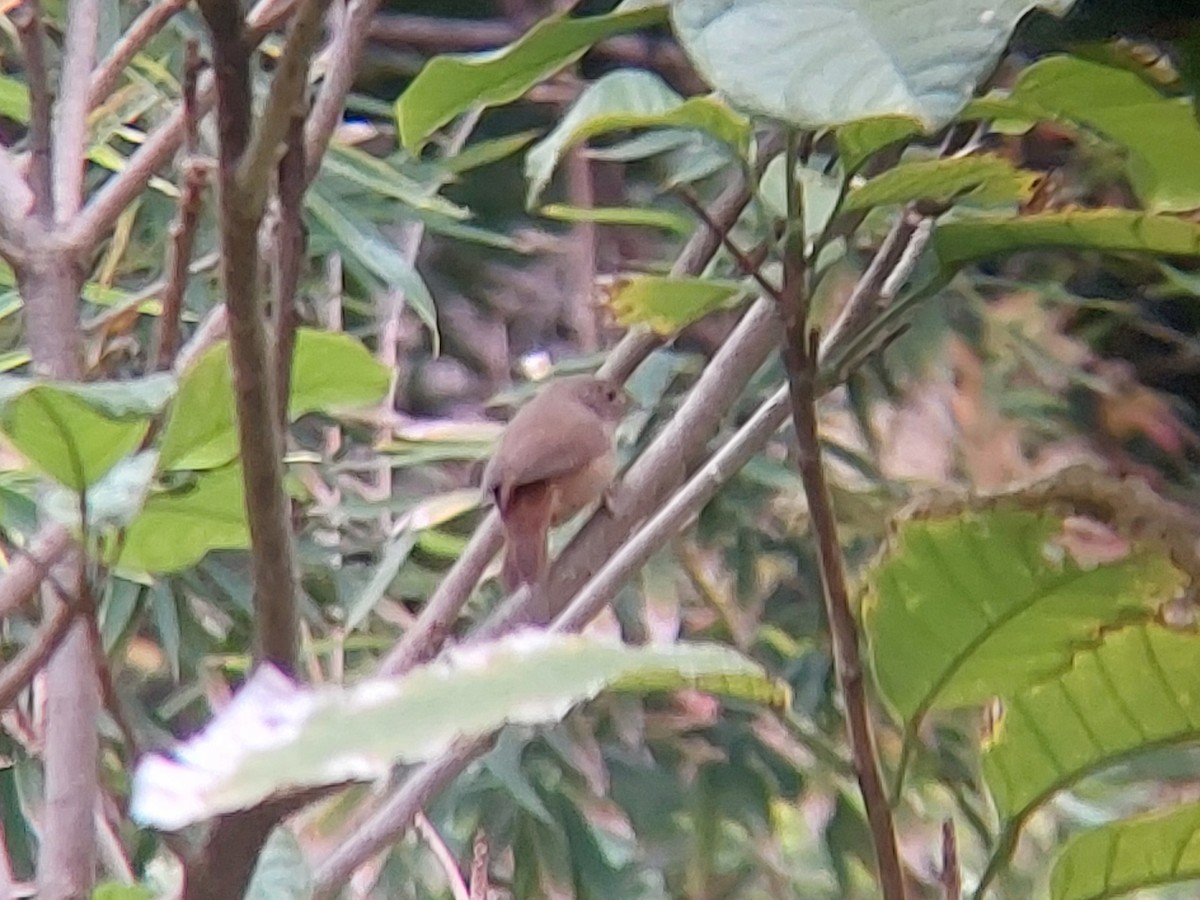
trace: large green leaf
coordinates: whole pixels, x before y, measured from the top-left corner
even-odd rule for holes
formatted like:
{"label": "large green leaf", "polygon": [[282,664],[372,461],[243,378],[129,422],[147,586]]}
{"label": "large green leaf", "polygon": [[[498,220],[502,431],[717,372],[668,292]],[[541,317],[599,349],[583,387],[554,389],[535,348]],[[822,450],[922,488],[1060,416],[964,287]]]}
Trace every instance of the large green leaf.
{"label": "large green leaf", "polygon": [[1003,823],[1018,822],[1051,795],[1137,752],[1200,740],[1200,634],[1170,630],[1157,624],[1137,624],[1108,633],[1100,645],[1077,654],[1058,676],[1005,699],[1003,713],[984,756],[984,774]]}
{"label": "large green leaf", "polygon": [[1200,179],[1193,163],[1200,155],[1200,131],[1190,99],[1165,97],[1137,73],[1070,56],[1044,58],[1022,72],[1009,96],[990,95],[971,105],[967,114],[997,118],[1051,120],[1084,126],[1122,145],[1128,152],[1126,166],[1132,187],[1146,207],[1154,212],[1185,211],[1200,207]]}
{"label": "large green leaf", "polygon": [[1052,900],[1103,900],[1132,893],[1138,890],[1171,883],[1200,879],[1200,803],[1174,808],[1107,824],[1075,836],[1068,841],[1055,861],[1051,876],[1050,893]]}
{"label": "large green leaf", "polygon": [[954,269],[974,261],[1024,250],[1033,250],[1057,247],[1114,252],[1135,252],[1172,256],[1200,256],[1200,224],[1172,216],[1117,209],[1100,209],[1057,212],[1015,217],[983,216],[942,221],[935,229],[933,243],[938,259],[945,268]]}
{"label": "large green leaf", "polygon": [[676,0],[671,9],[677,34],[694,62],[713,86],[739,106],[810,129],[877,116],[908,116],[931,128],[948,123],[968,101],[979,81],[992,70],[1018,20],[1036,5],[1062,13],[1074,0],[921,0],[876,0],[866,4],[858,0]]}
{"label": "large green leaf", "polygon": [[619,322],[624,325],[639,323],[647,325],[660,334],[672,334],[714,310],[726,305],[744,292],[742,285],[737,282],[696,278],[637,275],[621,280],[608,296],[608,303]]}
{"label": "large green leaf", "polygon": [[188,474],[179,483],[150,494],[141,512],[126,531],[124,538],[114,549],[119,552],[113,562],[118,569],[134,573],[160,573],[180,571],[198,562],[211,549],[238,549],[249,547],[249,533],[245,517],[242,474],[240,466],[230,465],[222,468]]}
{"label": "large green leaf", "polygon": [[13,376],[0,376],[0,429],[32,464],[68,488],[79,493],[97,482],[116,462],[137,448],[148,430],[150,419],[163,408],[177,388],[173,376],[163,374],[125,382],[68,383],[43,381]]}
{"label": "large green leaf", "polygon": [[1017,169],[1007,160],[999,156],[984,155],[953,158],[912,161],[900,164],[873,178],[851,191],[844,205],[845,210],[866,209],[877,206],[902,204],[918,200],[949,202],[960,199],[970,205],[987,206],[1010,204],[1027,197],[1039,177],[1035,174]]}
{"label": "large green leaf", "polygon": [[[398,679],[373,679],[348,687],[305,688],[295,684],[271,667],[259,667],[228,708],[171,758],[155,754],[144,756],[135,774],[130,813],[141,823],[172,829],[250,805],[286,788],[382,778],[395,764],[420,762],[440,755],[460,739],[484,735],[508,723],[531,725],[558,722],[576,705],[607,689],[650,691],[689,687],[759,702],[781,703],[786,691],[770,681],[760,666],[727,647],[702,644],[636,647],[530,630],[487,644],[463,648],[442,661],[423,666]],[[256,735],[253,744],[246,741],[247,732]]]}
{"label": "large green leaf", "polygon": [[696,97],[685,100],[655,74],[640,70],[622,69],[609,73],[587,86],[550,134],[527,152],[524,172],[528,181],[527,205],[534,207],[566,149],[593,136],[615,131],[644,128],[692,129],[708,134],[742,152],[747,148],[750,135],[750,123],[714,97]]}
{"label": "large green leaf", "polygon": [[1135,550],[1121,559],[1101,565],[1081,566],[1057,543],[1064,526],[1061,516],[1016,509],[995,509],[949,517],[916,518],[899,524],[887,552],[869,575],[864,614],[872,661],[880,689],[893,710],[911,729],[929,709],[977,705],[996,695],[1007,696],[1060,672],[1080,647],[1100,640],[1105,628],[1124,619],[1149,616],[1173,596],[1186,578],[1158,549]]}
{"label": "large green leaf", "polygon": [[539,82],[578,59],[595,43],[612,35],[661,23],[667,14],[659,7],[584,18],[553,18],[541,21],[512,45],[497,51],[469,55],[437,56],[425,66],[395,103],[396,118],[402,144],[409,152],[416,153],[432,133],[471,107],[500,105],[514,101]]}
{"label": "large green leaf", "polygon": [[[160,466],[164,469],[207,469],[225,465],[237,455],[235,405],[227,343],[221,342],[208,349],[182,376],[179,393],[162,436]],[[366,407],[378,402],[386,392],[390,375],[359,341],[347,335],[300,328],[297,335],[293,359],[292,389],[289,399],[289,419],[316,412],[332,414],[349,409]]]}
{"label": "large green leaf", "polygon": [[836,138],[843,168],[848,172],[855,172],[875,153],[891,145],[920,135],[922,131],[921,123],[907,116],[882,116],[862,119],[839,126],[836,132]]}

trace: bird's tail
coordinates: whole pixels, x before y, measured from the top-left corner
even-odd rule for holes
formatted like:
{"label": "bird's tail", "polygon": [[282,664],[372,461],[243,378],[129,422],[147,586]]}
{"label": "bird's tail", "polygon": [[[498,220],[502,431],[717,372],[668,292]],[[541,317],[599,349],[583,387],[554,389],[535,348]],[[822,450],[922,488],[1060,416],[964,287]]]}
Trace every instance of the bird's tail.
{"label": "bird's tail", "polygon": [[547,545],[552,509],[551,491],[543,481],[523,486],[513,492],[507,505],[501,511],[506,533],[506,542],[501,575],[504,586],[510,592],[525,584],[533,585],[539,582],[546,569],[548,552]]}

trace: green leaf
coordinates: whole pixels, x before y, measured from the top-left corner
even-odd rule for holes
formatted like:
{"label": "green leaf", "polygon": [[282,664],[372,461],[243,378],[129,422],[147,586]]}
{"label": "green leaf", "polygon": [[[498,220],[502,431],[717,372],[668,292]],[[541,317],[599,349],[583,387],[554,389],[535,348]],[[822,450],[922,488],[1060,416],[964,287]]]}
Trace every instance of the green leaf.
{"label": "green leaf", "polygon": [[47,382],[12,376],[0,376],[0,428],[23,455],[42,471],[76,493],[84,490],[96,483],[117,461],[137,448],[147,432],[150,419],[166,404],[176,388],[173,376],[161,374],[126,382],[100,382],[83,384]]}
{"label": "green leaf", "polygon": [[745,292],[743,286],[737,282],[663,276],[635,275],[619,281],[606,300],[619,322],[624,325],[639,323],[646,324],[660,334],[672,334],[714,310],[728,304]]}
{"label": "green leaf", "polygon": [[1061,14],[1071,7],[1073,0],[928,0],[916,8],[907,0],[756,0],[677,0],[671,7],[675,30],[689,55],[707,80],[737,106],[811,129],[885,115],[911,117],[931,130],[949,123],[970,98],[977,84],[993,69],[1018,21],[1037,5]]}
{"label": "green leaf", "polygon": [[[86,511],[89,530],[107,526],[121,527],[133,521],[142,508],[153,481],[159,454],[154,451],[146,451],[121,458],[86,491]],[[42,506],[48,515],[74,528],[80,528],[79,494],[66,488],[55,487],[45,493]]]}
{"label": "green leaf", "polygon": [[411,208],[437,213],[458,220],[470,217],[469,210],[443,198],[428,186],[402,173],[387,162],[356,148],[334,142],[330,146],[330,151],[322,158],[321,173],[338,176],[376,195],[397,200]]}
{"label": "green leaf", "polygon": [[[801,193],[804,209],[804,224],[806,236],[811,239],[822,233],[836,209],[841,195],[840,180],[805,166],[797,166],[795,174],[802,187]],[[784,155],[780,154],[769,163],[760,180],[759,192],[766,207],[775,216],[786,221],[790,216],[787,197],[787,184]]]}
{"label": "green leaf", "polygon": [[1140,889],[1186,881],[1200,879],[1200,843],[1195,839],[1200,832],[1200,804],[1191,804],[1175,809],[1160,811],[1108,824],[1072,837],[1062,849],[1055,861],[1051,876],[1050,893],[1052,900],[1099,900],[1131,894]]}
{"label": "green leaf", "polygon": [[982,216],[941,221],[935,229],[932,243],[942,267],[951,271],[969,263],[1024,250],[1041,250],[1058,247],[1109,252],[1129,252],[1171,256],[1200,256],[1200,225],[1181,218],[1119,209],[1097,209],[1047,213],[1017,217]]}
{"label": "green leaf", "polygon": [[242,472],[239,466],[230,465],[222,468],[190,474],[181,484],[151,493],[141,513],[128,528],[114,565],[125,571],[140,573],[160,573],[180,571],[196,563],[211,549],[242,549],[249,546],[249,533],[245,518]]}
{"label": "green leaf", "polygon": [[1022,72],[1009,96],[990,95],[972,104],[970,114],[979,117],[1056,121],[1085,127],[1123,146],[1128,152],[1126,166],[1131,186],[1144,205],[1152,212],[1183,212],[1200,207],[1200,180],[1191,161],[1200,157],[1200,131],[1190,99],[1165,97],[1134,71],[1100,64],[1073,56],[1059,56],[1042,59]]}
{"label": "green leaf", "polygon": [[312,895],[312,881],[307,862],[299,844],[290,829],[285,826],[274,828],[258,858],[244,900],[308,900]]}
{"label": "green leaf", "polygon": [[881,116],[847,123],[837,128],[836,138],[844,171],[854,173],[875,153],[893,144],[921,135],[923,131],[920,122],[912,118],[903,116]]}
{"label": "green leaf", "polygon": [[1051,795],[1137,752],[1196,741],[1200,735],[1200,635],[1174,631],[1155,624],[1130,626],[1107,634],[1099,646],[1076,655],[1060,675],[1005,700],[1003,713],[983,760],[984,774],[1003,822],[1018,822]]}
{"label": "green leaf", "polygon": [[[383,777],[394,764],[419,762],[441,755],[458,740],[487,734],[508,723],[528,725],[558,722],[577,704],[591,699],[605,689],[643,691],[689,687],[757,702],[786,703],[781,691],[757,664],[724,646],[700,644],[636,647],[601,642],[590,638],[528,630],[491,643],[462,648],[399,679],[370,679],[346,688],[312,689],[296,685],[272,667],[259,667],[229,706],[200,735],[169,758],[154,753],[143,757],[135,774],[130,813],[141,824],[173,829],[258,802],[281,789]],[[244,739],[249,729],[257,736],[252,745]]]}
{"label": "green leaf", "polygon": [[685,215],[668,210],[645,207],[634,208],[626,207],[607,207],[601,208],[572,206],[560,204],[548,204],[539,208],[538,212],[545,217],[561,221],[574,222],[588,222],[609,225],[652,227],[683,235],[689,235],[695,227],[692,219]]}
{"label": "green leaf", "polygon": [[439,56],[429,61],[397,100],[395,106],[397,125],[403,146],[411,153],[417,153],[431,134],[471,107],[500,105],[514,101],[539,82],[578,59],[595,43],[613,35],[661,23],[665,18],[665,9],[647,9],[585,18],[552,18],[541,21],[514,43],[497,51],[469,55]]}
{"label": "green leaf", "polygon": [[91,893],[91,900],[153,900],[154,896],[153,892],[144,886],[132,885],[109,881],[96,886]]}
{"label": "green leaf", "polygon": [[[218,342],[203,353],[182,376],[177,397],[164,430],[160,447],[162,469],[207,469],[225,465],[238,455],[235,406],[227,342]],[[292,389],[289,399],[289,419],[316,412],[330,414],[377,404],[385,395],[390,377],[385,367],[374,359],[362,343],[347,335],[310,329],[298,329],[293,359]]]}
{"label": "green leaf", "polygon": [[1096,643],[1113,623],[1151,616],[1187,580],[1163,552],[1155,549],[1135,550],[1120,560],[1088,568],[1076,562],[1063,550],[1063,522],[1060,516],[1025,510],[996,509],[944,518],[918,518],[899,524],[884,556],[868,576],[864,618],[876,680],[890,707],[911,732],[929,709],[977,705],[996,695],[1006,696],[1062,672],[1080,647]]}
{"label": "green leaf", "polygon": [[30,103],[28,87],[21,80],[8,76],[0,77],[0,115],[20,123],[28,123],[30,115]]}
{"label": "green leaf", "polygon": [[1016,168],[1006,158],[990,155],[914,161],[895,166],[850,192],[844,206],[847,211],[926,200],[945,202],[961,200],[975,206],[992,206],[1014,203],[1028,197],[1039,176]]}
{"label": "green leaf", "polygon": [[438,161],[435,165],[448,174],[457,177],[475,169],[489,165],[504,159],[522,150],[538,137],[540,131],[531,129],[511,135],[472,143],[456,155]]}
{"label": "green leaf", "polygon": [[620,69],[603,76],[587,86],[548,136],[530,149],[526,156],[525,174],[528,181],[527,206],[535,206],[558,163],[569,148],[594,136],[614,131],[644,128],[692,129],[705,133],[741,152],[747,147],[750,134],[749,122],[713,97],[696,97],[685,100],[656,75],[642,70]]}
{"label": "green leaf", "polygon": [[393,244],[371,223],[343,204],[331,202],[316,188],[306,194],[306,208],[320,226],[336,240],[347,257],[354,260],[365,270],[380,280],[385,288],[403,291],[406,301],[433,335],[435,354],[438,346],[436,309],[431,294],[417,270]]}

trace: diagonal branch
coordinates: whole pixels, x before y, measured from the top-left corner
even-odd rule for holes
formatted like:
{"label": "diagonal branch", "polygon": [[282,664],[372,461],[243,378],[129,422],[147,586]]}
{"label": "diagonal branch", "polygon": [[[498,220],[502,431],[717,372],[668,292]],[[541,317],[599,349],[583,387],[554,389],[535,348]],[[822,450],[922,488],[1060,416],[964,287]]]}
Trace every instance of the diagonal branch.
{"label": "diagonal branch", "polygon": [[15,657],[4,664],[0,671],[0,710],[6,709],[44,666],[65,637],[73,618],[73,612],[69,604],[58,602],[53,605],[30,640]]}
{"label": "diagonal branch", "polygon": [[137,17],[124,32],[92,74],[88,94],[88,108],[93,109],[112,93],[123,72],[142,49],[166,24],[175,15],[187,6],[187,0],[157,0]]}

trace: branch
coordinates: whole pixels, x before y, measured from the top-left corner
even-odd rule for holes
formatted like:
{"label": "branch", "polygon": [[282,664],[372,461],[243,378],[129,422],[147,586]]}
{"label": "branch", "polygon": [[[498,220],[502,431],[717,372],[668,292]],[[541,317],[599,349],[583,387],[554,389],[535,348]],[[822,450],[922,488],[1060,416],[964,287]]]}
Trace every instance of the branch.
{"label": "branch", "polygon": [[44,228],[53,222],[54,208],[51,137],[52,99],[45,56],[46,35],[42,19],[42,10],[39,0],[25,0],[13,11],[12,16],[18,31],[25,61],[26,77],[30,98],[30,120],[28,136],[30,150],[29,183],[33,198],[32,212]]}
{"label": "branch", "polygon": [[172,17],[187,5],[187,0],[159,0],[146,9],[132,22],[92,74],[89,85],[88,100],[88,109],[94,109],[113,92],[120,77],[132,60]]}
{"label": "branch", "polygon": [[450,887],[453,900],[470,900],[471,894],[453,853],[435,827],[423,813],[418,812],[414,818],[417,831],[429,846],[442,870]]}
{"label": "branch", "polygon": [[[797,462],[809,508],[810,528],[815,538],[827,618],[833,643],[835,668],[842,695],[851,754],[874,845],[880,887],[884,900],[905,900],[904,870],[899,855],[891,809],[881,774],[859,648],[859,637],[850,599],[833,507],[822,458],[817,408],[818,388],[818,336],[809,326],[809,284],[800,211],[803,205],[794,179],[789,179],[789,224],[793,230],[785,248],[783,285],[778,306],[784,325],[782,353],[788,378],[791,412],[798,447]],[[785,171],[793,171],[794,139]]]}
{"label": "branch", "polygon": [[[445,642],[456,619],[486,568],[501,547],[503,539],[499,518],[494,511],[486,516],[455,563],[423,607],[416,622],[382,661],[380,671],[384,674],[400,674],[433,657]],[[662,342],[662,338],[647,329],[633,331],[620,341],[601,368],[600,375],[623,382]],[[720,245],[720,238],[703,228],[692,235],[672,269],[674,275],[697,274],[703,270]],[[750,200],[750,191],[744,181],[740,179],[722,193],[713,204],[712,218],[731,227]]]}
{"label": "branch", "polygon": [[292,362],[298,318],[297,305],[301,273],[306,256],[306,237],[303,216],[303,199],[305,190],[304,115],[294,111],[290,122],[285,153],[279,164],[278,177],[279,215],[277,234],[276,272],[274,281],[275,347],[277,406],[282,429],[287,426]]}
{"label": "branch", "polygon": [[306,127],[307,182],[311,183],[315,179],[333,134],[342,118],[345,101],[359,67],[372,21],[381,0],[348,0],[339,25],[327,51],[327,68]]}
{"label": "branch", "polygon": [[961,900],[962,892],[961,872],[958,860],[958,853],[956,836],[953,819],[948,819],[943,822],[942,833],[942,858],[939,878],[943,891],[943,900]]}
{"label": "branch", "polygon": [[47,524],[42,526],[29,542],[29,546],[12,560],[4,577],[0,582],[0,621],[18,608],[27,603],[48,576],[52,568],[71,545],[72,541],[69,531],[63,526],[56,524]]}
{"label": "branch", "polygon": [[162,292],[162,310],[158,319],[154,363],[155,370],[163,371],[171,368],[179,343],[182,314],[196,232],[198,227],[204,190],[208,179],[208,166],[195,157],[198,141],[198,121],[197,82],[202,64],[200,60],[198,46],[194,40],[189,40],[186,51],[183,98],[185,144],[188,154],[182,165],[183,184],[176,217],[169,229],[170,241],[165,285]]}
{"label": "branch", "polygon": [[74,0],[67,6],[67,24],[62,57],[59,95],[55,108],[53,162],[54,212],[56,222],[60,224],[71,221],[82,205],[84,176],[88,138],[89,82],[95,59],[99,19],[99,0]]}
{"label": "branch", "polygon": [[52,606],[34,634],[18,654],[0,669],[0,709],[6,709],[39,671],[45,666],[49,658],[62,642],[73,619],[73,611],[68,604],[60,602]]}
{"label": "branch", "polygon": [[289,26],[285,44],[275,70],[268,98],[251,143],[239,163],[236,178],[240,190],[245,196],[245,202],[252,207],[265,204],[270,182],[270,172],[276,164],[279,149],[287,133],[308,82],[309,65],[316,42],[320,35],[322,16],[328,0],[300,0],[300,5]]}
{"label": "branch", "polygon": [[7,149],[0,147],[0,254],[16,269],[24,263],[29,231],[29,221],[27,217],[33,203],[33,196],[30,188]]}
{"label": "branch", "polygon": [[256,188],[248,190],[237,176],[250,140],[252,114],[249,65],[237,0],[202,0],[201,9],[212,35],[213,69],[217,83],[222,276],[225,291],[247,514],[251,541],[255,607],[256,654],[258,661],[270,661],[288,673],[295,669],[297,631],[296,602],[296,569],[291,538],[289,506],[283,486],[283,434],[278,421],[273,367],[263,363],[271,358],[258,292],[259,259],[257,237],[262,214]]}

